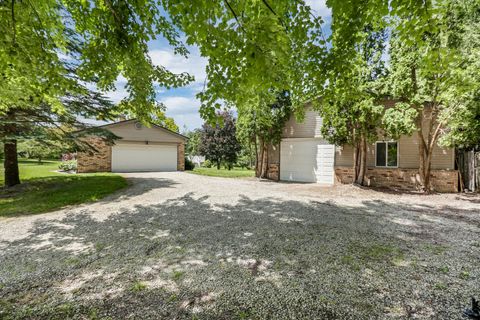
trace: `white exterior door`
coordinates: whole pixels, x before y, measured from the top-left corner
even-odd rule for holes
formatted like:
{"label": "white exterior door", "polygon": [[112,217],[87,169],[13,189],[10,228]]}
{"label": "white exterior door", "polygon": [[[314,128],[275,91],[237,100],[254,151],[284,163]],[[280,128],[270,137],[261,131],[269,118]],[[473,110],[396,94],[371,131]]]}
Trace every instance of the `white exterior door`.
{"label": "white exterior door", "polygon": [[334,184],[334,168],[335,146],[322,139],[313,139],[293,138],[282,140],[280,150],[280,179],[286,181],[311,182],[330,184]]}
{"label": "white exterior door", "polygon": [[131,144],[119,144],[112,147],[112,172],[119,172],[150,171],[177,171],[177,145],[153,145]]}

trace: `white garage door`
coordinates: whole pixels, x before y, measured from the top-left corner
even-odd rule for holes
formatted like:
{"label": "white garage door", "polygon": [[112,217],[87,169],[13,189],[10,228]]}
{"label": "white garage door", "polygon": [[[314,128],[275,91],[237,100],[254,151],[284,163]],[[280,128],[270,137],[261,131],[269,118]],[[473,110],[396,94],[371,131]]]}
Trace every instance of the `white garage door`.
{"label": "white garage door", "polygon": [[146,145],[124,144],[119,144],[112,147],[112,171],[115,172],[151,171],[177,171],[177,145]]}
{"label": "white garage door", "polygon": [[280,179],[286,181],[313,182],[330,184],[334,184],[334,166],[335,146],[322,139],[285,139],[281,141],[280,156]]}

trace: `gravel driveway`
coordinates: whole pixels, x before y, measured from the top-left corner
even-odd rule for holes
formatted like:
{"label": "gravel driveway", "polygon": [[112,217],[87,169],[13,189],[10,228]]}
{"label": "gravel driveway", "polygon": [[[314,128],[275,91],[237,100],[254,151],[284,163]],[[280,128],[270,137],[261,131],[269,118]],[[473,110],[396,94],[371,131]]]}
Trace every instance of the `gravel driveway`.
{"label": "gravel driveway", "polygon": [[51,319],[125,319],[367,319],[384,318],[459,319],[471,296],[480,297],[480,197],[454,194],[424,196],[381,192],[344,185],[330,188],[309,184],[296,184],[207,177],[184,173],[140,173],[126,175],[132,184],[128,189],[99,202],[39,215],[0,219],[0,318]]}

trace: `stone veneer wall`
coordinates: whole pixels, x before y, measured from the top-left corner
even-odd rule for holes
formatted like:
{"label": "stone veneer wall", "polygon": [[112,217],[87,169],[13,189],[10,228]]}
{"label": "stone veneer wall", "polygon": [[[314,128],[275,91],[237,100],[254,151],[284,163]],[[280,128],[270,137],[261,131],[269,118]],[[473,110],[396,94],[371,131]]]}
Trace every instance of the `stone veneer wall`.
{"label": "stone veneer wall", "polygon": [[279,164],[272,164],[272,163],[268,165],[267,172],[267,178],[271,180],[278,181],[279,181],[280,176],[279,173]]}
{"label": "stone veneer wall", "polygon": [[111,146],[106,144],[105,141],[100,138],[96,137],[90,137],[87,141],[99,152],[79,152],[77,155],[77,173],[100,172],[111,172]]}
{"label": "stone veneer wall", "polygon": [[[414,191],[419,189],[418,176],[418,169],[384,168],[367,168],[366,177],[366,184],[369,186],[395,189],[409,191]],[[434,190],[440,192],[458,192],[458,170],[431,170],[431,180]],[[352,183],[354,176],[352,167],[335,167],[336,182],[341,183]]]}
{"label": "stone veneer wall", "polygon": [[184,143],[180,143],[177,147],[177,170],[182,171],[186,170],[185,169],[185,145]]}

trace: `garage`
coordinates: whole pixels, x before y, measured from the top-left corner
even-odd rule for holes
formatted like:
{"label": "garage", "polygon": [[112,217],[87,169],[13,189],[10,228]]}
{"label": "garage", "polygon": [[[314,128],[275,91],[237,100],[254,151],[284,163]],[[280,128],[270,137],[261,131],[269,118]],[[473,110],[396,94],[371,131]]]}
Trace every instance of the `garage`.
{"label": "garage", "polygon": [[280,180],[288,181],[309,182],[332,184],[334,183],[334,168],[335,146],[320,138],[293,138],[291,139],[282,139],[280,149]]}
{"label": "garage", "polygon": [[185,145],[187,138],[180,134],[158,125],[154,124],[146,125],[139,121],[132,119],[130,120],[121,121],[98,127],[109,131],[117,137],[112,145],[95,136],[89,136],[86,141],[97,150],[94,152],[79,152],[77,156],[77,172],[81,173],[90,172],[131,172],[164,171],[183,171],[185,166]]}
{"label": "garage", "polygon": [[177,145],[149,145],[127,144],[118,144],[112,147],[112,172],[128,172],[151,171],[177,171]]}

